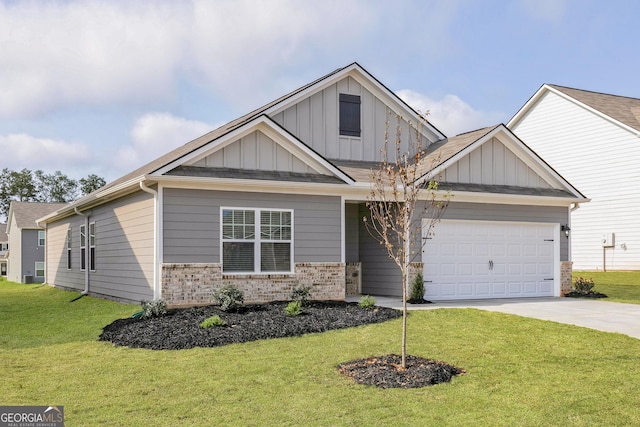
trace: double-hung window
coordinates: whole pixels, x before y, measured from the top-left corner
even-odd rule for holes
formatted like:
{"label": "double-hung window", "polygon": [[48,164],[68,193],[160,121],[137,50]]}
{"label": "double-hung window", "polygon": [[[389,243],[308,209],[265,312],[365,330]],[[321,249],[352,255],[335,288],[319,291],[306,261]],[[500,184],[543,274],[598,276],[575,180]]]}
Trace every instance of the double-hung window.
{"label": "double-hung window", "polygon": [[36,277],[40,278],[45,276],[45,263],[43,262],[35,262],[35,277]]}
{"label": "double-hung window", "polygon": [[45,231],[43,230],[39,230],[38,233],[38,246],[45,246]]}
{"label": "double-hung window", "polygon": [[69,271],[72,267],[72,230],[70,227],[67,231],[66,247],[67,253],[67,268]]}
{"label": "double-hung window", "polygon": [[90,271],[96,271],[95,250],[96,243],[95,230],[95,223],[90,223],[89,226],[89,263]]}
{"label": "double-hung window", "polygon": [[263,273],[282,272],[292,272],[293,224],[293,212],[289,210],[223,208],[221,213],[222,231],[222,252],[223,272]]}
{"label": "double-hung window", "polygon": [[82,224],[79,228],[80,238],[80,269],[84,271],[86,268],[86,226]]}

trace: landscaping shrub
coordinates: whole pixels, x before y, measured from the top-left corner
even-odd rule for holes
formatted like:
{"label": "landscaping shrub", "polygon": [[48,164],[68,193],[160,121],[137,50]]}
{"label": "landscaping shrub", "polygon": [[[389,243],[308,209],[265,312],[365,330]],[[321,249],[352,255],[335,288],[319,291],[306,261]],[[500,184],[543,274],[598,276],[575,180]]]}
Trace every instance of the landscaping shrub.
{"label": "landscaping shrub", "polygon": [[291,316],[297,316],[301,314],[302,312],[302,305],[300,301],[293,301],[288,304],[284,310],[286,315]]}
{"label": "landscaping shrub", "polygon": [[594,286],[594,282],[592,278],[587,279],[582,277],[577,277],[574,284],[574,288],[576,292],[583,293],[587,293],[592,290]]}
{"label": "landscaping shrub", "polygon": [[292,301],[300,302],[301,306],[307,305],[311,297],[310,289],[311,291],[311,286],[300,285],[292,290],[290,297]]}
{"label": "landscaping shrub", "polygon": [[376,301],[374,297],[369,295],[366,295],[361,297],[358,303],[358,307],[365,309],[371,309],[375,307]]}
{"label": "landscaping shrub", "polygon": [[221,310],[225,311],[229,311],[234,310],[240,305],[244,302],[244,295],[242,291],[232,285],[225,285],[220,289],[213,292],[213,297],[218,305],[219,305]]}
{"label": "landscaping shrub", "polygon": [[142,311],[140,318],[146,319],[164,316],[167,312],[167,305],[165,301],[161,299],[146,301],[141,301]]}
{"label": "landscaping shrub", "polygon": [[222,319],[221,319],[219,315],[215,315],[206,319],[202,322],[200,323],[200,327],[206,329],[212,327],[216,327],[225,326],[228,324]]}
{"label": "landscaping shrub", "polygon": [[415,303],[419,303],[423,302],[425,293],[424,282],[422,272],[418,272],[414,278],[411,284],[410,297],[409,302]]}

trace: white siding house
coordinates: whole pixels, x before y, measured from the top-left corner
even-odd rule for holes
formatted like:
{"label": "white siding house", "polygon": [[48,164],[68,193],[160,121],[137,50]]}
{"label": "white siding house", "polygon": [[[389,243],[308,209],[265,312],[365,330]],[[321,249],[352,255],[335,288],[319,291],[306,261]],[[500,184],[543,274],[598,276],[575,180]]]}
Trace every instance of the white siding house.
{"label": "white siding house", "polygon": [[571,213],[572,254],[573,268],[581,270],[640,270],[640,141],[640,99],[598,93],[552,85],[543,85],[507,124],[520,138],[563,176],[580,189],[592,201]]}

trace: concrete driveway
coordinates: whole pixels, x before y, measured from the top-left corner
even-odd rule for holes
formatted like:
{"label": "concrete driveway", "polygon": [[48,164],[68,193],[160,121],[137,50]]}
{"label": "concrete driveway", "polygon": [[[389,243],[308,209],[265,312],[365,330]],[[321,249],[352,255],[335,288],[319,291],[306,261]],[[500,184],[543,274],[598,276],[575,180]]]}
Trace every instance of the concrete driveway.
{"label": "concrete driveway", "polygon": [[[640,305],[571,298],[522,298],[520,299],[496,299],[436,302],[432,304],[416,305],[408,305],[409,309],[416,310],[447,308],[472,308],[505,313],[575,325],[602,331],[620,333],[640,339]],[[376,304],[383,306],[401,309],[402,305],[401,299],[388,297],[376,297]],[[349,301],[357,301],[360,297],[348,297]]]}

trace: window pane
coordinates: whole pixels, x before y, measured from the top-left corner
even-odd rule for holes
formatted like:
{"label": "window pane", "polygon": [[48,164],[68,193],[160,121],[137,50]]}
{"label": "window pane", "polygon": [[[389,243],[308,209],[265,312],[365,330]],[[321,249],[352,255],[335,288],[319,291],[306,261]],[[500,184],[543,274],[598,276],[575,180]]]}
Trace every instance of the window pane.
{"label": "window pane", "polygon": [[273,211],[263,211],[261,214],[261,239],[266,240],[291,240],[291,212]]}
{"label": "window pane", "polygon": [[290,250],[291,246],[290,243],[261,243],[261,271],[291,271],[290,254]]}
{"label": "window pane", "polygon": [[249,242],[223,242],[223,270],[226,272],[250,272],[254,271],[254,244]]}

